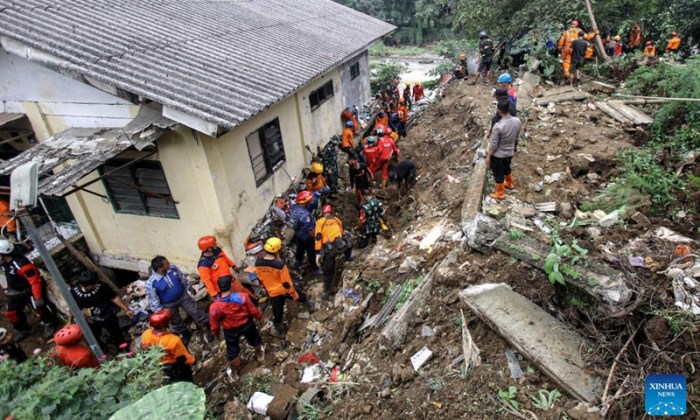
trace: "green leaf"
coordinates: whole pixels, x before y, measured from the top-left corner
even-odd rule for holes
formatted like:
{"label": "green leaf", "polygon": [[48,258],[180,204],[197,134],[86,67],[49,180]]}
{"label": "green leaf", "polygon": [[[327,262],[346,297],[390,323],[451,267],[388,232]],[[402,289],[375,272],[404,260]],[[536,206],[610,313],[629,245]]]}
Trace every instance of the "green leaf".
{"label": "green leaf", "polygon": [[109,420],[129,420],[143,418],[161,418],[165,412],[168,417],[175,419],[184,419],[199,420],[203,419],[206,413],[206,398],[203,389],[189,382],[178,382],[160,388],[147,394],[139,400],[121,409],[111,416]]}

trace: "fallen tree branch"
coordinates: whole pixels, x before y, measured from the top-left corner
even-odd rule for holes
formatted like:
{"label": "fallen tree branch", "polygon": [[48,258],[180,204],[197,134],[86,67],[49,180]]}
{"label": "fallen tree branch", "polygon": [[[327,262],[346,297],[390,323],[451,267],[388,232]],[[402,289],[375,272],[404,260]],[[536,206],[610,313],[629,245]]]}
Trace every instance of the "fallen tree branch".
{"label": "fallen tree branch", "polygon": [[604,417],[609,409],[612,399],[608,401],[608,397],[607,397],[612,379],[614,373],[619,360],[642,326],[641,322],[636,329],[630,336],[616,356],[611,367],[604,389],[603,394],[601,400],[601,415]]}

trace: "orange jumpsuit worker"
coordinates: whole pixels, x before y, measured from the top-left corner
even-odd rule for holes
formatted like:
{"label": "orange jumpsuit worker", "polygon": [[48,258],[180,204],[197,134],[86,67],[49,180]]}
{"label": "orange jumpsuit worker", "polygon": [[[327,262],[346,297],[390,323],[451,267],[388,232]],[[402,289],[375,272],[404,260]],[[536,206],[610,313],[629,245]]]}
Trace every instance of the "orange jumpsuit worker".
{"label": "orange jumpsuit worker", "polygon": [[169,325],[172,318],[172,313],[170,309],[162,309],[149,316],[149,324],[153,327],[143,331],[141,344],[144,349],[154,346],[159,346],[163,349],[165,353],[160,360],[164,367],[164,371],[170,382],[186,381],[193,382],[192,367],[195,361],[194,357],[188,350],[178,335],[169,331]]}
{"label": "orange jumpsuit worker", "polygon": [[324,168],[322,164],[318,162],[314,162],[311,166],[311,171],[307,176],[305,181],[306,189],[311,192],[316,192],[327,186],[326,185],[325,177],[323,175]]}
{"label": "orange jumpsuit worker", "polygon": [[0,227],[2,236],[9,237],[12,239],[16,239],[16,222],[13,217],[10,209],[9,203],[5,200],[0,200]]}
{"label": "orange jumpsuit worker", "polygon": [[344,129],[342,134],[341,143],[340,149],[348,155],[348,159],[357,159],[357,155],[355,151],[355,146],[354,139],[355,133],[354,128],[352,121],[347,121]]}
{"label": "orange jumpsuit worker", "polygon": [[652,41],[647,41],[643,52],[644,56],[652,58],[656,57],[656,48],[653,43]]}
{"label": "orange jumpsuit worker", "polygon": [[[321,297],[326,300],[333,296],[336,292],[334,287],[336,268],[336,255],[343,252],[346,261],[351,261],[352,246],[343,238],[344,228],[341,220],[333,215],[334,211],[331,205],[325,205],[322,210],[323,217],[316,221],[315,230],[315,248],[317,256],[321,258],[324,280],[324,290]],[[335,241],[339,238],[343,240]]]}
{"label": "orange jumpsuit worker", "polygon": [[[579,32],[582,30],[578,27],[580,22],[573,20],[569,29],[563,32],[558,42],[558,48],[562,54],[562,66],[565,78],[570,78],[570,72],[571,60],[573,51],[572,46],[573,41],[579,38]],[[588,41],[592,39],[596,35],[597,31],[594,33],[584,35],[584,39]]]}
{"label": "orange jumpsuit worker", "polygon": [[359,131],[359,125],[355,116],[353,112],[348,108],[346,108],[341,114],[341,120],[343,124],[343,126],[346,126],[347,122],[350,121],[353,123],[353,135],[357,134]]}
{"label": "orange jumpsuit worker", "polygon": [[632,49],[639,48],[641,45],[642,35],[640,26],[635,22],[633,25],[632,29],[629,36],[629,47]]}
{"label": "orange jumpsuit worker", "polygon": [[[210,296],[214,297],[219,293],[218,284],[218,278],[222,276],[232,276],[231,269],[237,269],[236,265],[217,244],[216,237],[209,235],[201,237],[198,241],[198,247],[202,251],[197,269],[198,273]],[[242,285],[238,279],[234,277],[232,291],[239,293],[247,293],[255,303],[259,299],[249,290]]]}
{"label": "orange jumpsuit worker", "polygon": [[416,81],[413,89],[414,101],[416,103],[422,99],[424,95],[424,90],[422,86],[419,81]]}
{"label": "orange jumpsuit worker", "polygon": [[378,140],[379,154],[379,166],[382,170],[381,178],[382,180],[381,188],[386,188],[389,176],[389,163],[393,153],[398,157],[400,152],[393,139],[391,136],[385,133],[385,135]]}
{"label": "orange jumpsuit worker", "polygon": [[83,336],[83,333],[78,325],[67,325],[57,332],[54,336],[54,341],[56,345],[54,351],[54,355],[60,365],[79,369],[88,367],[95,368],[99,366],[99,361],[90,349],[85,345],[80,342]]}
{"label": "orange jumpsuit worker", "polygon": [[677,33],[678,32],[672,32],[671,35],[671,39],[668,41],[667,46],[665,52],[667,53],[671,52],[675,52],[679,49],[681,42],[681,40]]}

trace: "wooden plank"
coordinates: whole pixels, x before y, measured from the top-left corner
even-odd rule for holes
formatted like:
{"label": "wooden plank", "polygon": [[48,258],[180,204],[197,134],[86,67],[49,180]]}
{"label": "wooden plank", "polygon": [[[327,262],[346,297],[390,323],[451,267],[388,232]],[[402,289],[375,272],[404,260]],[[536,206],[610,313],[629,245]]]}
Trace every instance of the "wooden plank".
{"label": "wooden plank", "polygon": [[591,81],[590,85],[588,90],[592,92],[598,91],[606,93],[611,93],[615,91],[616,87],[612,85],[608,84],[598,81]]}
{"label": "wooden plank", "polygon": [[596,102],[596,106],[603,112],[617,121],[624,124],[630,124],[632,121],[618,111],[607,103],[603,102]]}
{"label": "wooden plank", "polygon": [[603,388],[601,379],[585,368],[582,351],[592,348],[585,338],[565,325],[523,296],[513,291],[506,284],[484,284],[467,288],[460,293],[461,300],[477,315],[517,349],[522,355],[533,363],[571,396],[587,402],[592,402],[601,397]]}
{"label": "wooden plank", "polygon": [[540,96],[543,98],[548,97],[554,96],[566,93],[578,91],[576,89],[571,86],[567,85],[567,86],[558,87],[544,91]]}
{"label": "wooden plank", "polygon": [[546,105],[550,103],[559,103],[567,101],[578,101],[587,99],[591,96],[587,93],[582,91],[573,91],[571,92],[566,92],[551,96],[547,96],[535,99],[534,101],[535,105],[541,106]]}
{"label": "wooden plank", "polygon": [[653,119],[644,113],[628,105],[621,101],[612,100],[607,103],[620,113],[637,125],[647,125],[652,123]]}

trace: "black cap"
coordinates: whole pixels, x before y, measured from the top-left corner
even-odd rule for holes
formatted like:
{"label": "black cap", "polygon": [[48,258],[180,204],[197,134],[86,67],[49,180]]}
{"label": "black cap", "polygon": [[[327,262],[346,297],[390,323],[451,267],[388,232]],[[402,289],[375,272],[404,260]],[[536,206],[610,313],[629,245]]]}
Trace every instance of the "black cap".
{"label": "black cap", "polygon": [[231,290],[233,278],[232,276],[223,276],[218,279],[217,283],[218,287],[221,292],[226,292],[230,290]]}
{"label": "black cap", "polygon": [[78,283],[82,285],[94,284],[98,282],[98,280],[96,274],[90,271],[82,271],[78,278]]}

